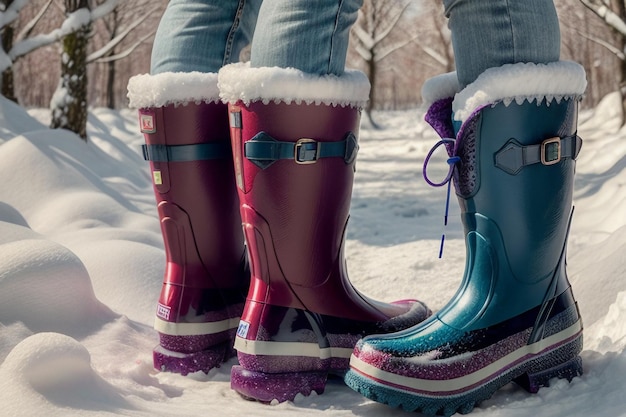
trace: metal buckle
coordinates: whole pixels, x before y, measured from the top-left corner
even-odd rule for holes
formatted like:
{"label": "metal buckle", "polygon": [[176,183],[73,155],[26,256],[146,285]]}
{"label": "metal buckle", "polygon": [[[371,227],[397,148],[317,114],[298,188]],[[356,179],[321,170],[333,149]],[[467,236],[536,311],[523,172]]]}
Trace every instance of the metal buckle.
{"label": "metal buckle", "polygon": [[541,144],[541,163],[546,166],[553,165],[561,161],[561,141],[560,137],[555,137],[544,140]]}
{"label": "metal buckle", "polygon": [[319,157],[320,153],[320,147],[317,141],[307,138],[301,138],[296,142],[294,152],[294,159],[297,164],[312,164],[316,163]]}

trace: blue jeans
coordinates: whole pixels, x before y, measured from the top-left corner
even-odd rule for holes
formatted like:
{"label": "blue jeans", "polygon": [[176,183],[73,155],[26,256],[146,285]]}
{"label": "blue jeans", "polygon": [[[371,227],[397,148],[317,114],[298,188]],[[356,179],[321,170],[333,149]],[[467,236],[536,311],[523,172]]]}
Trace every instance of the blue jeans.
{"label": "blue jeans", "polygon": [[[251,42],[251,65],[255,67],[268,66],[293,67],[312,74],[341,74],[344,70],[350,30],[363,0],[171,0],[159,26],[154,43],[151,66],[151,73],[190,71],[217,72],[223,65],[239,61],[240,51]],[[559,60],[560,50],[560,35],[557,15],[552,0],[443,0],[451,31],[459,81],[463,87],[468,84],[487,68],[500,66],[507,63],[528,62],[545,63]]]}
{"label": "blue jeans", "polygon": [[174,72],[216,72],[224,65],[239,61],[239,55],[245,46],[251,42],[251,66],[256,67],[268,66],[291,67],[313,74],[342,74],[344,70],[350,29],[356,19],[363,0],[171,0],[159,25],[154,43],[151,64],[151,73]]}
{"label": "blue jeans", "polygon": [[463,87],[475,80],[479,74],[491,67],[498,67],[505,64],[522,62],[545,63],[558,61],[560,57],[560,32],[557,14],[552,0],[443,0],[449,27],[451,31],[459,83]]}

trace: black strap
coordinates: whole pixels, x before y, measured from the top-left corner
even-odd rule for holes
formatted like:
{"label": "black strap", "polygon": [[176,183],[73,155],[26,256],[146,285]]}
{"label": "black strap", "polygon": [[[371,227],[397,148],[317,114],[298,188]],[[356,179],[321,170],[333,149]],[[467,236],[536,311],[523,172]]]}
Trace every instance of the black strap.
{"label": "black strap", "polygon": [[230,141],[221,141],[219,142],[214,142],[198,144],[180,145],[160,145],[156,144],[142,145],[143,156],[146,161],[163,162],[182,162],[203,160],[222,159],[229,157],[231,154]]}
{"label": "black strap", "polygon": [[296,164],[315,164],[320,158],[338,157],[343,158],[346,164],[350,164],[356,158],[356,154],[358,150],[358,144],[355,136],[352,132],[348,133],[345,140],[332,142],[322,142],[306,138],[301,138],[294,142],[288,142],[278,141],[268,134],[264,132],[260,132],[244,144],[244,156],[256,165],[264,169],[269,166],[277,160],[288,159],[294,160]]}
{"label": "black strap", "polygon": [[576,159],[582,146],[582,139],[576,135],[572,135],[561,138],[555,137],[544,140],[541,144],[525,146],[521,144],[514,139],[509,140],[495,155],[495,165],[499,168],[510,174],[515,175],[526,166],[540,163],[543,165],[553,165],[566,158]]}

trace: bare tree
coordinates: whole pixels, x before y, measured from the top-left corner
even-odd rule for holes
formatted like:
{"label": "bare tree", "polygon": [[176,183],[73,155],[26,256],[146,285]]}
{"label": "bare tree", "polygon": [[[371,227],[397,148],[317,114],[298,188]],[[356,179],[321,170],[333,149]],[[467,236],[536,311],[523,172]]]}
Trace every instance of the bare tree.
{"label": "bare tree", "polygon": [[17,102],[14,90],[14,76],[11,57],[6,53],[12,49],[15,41],[15,23],[21,10],[28,2],[27,0],[0,0],[0,10],[2,25],[0,28],[0,33],[2,49],[0,63],[0,69],[2,73],[1,78],[2,85],[1,94],[11,100]]}
{"label": "bare tree", "polygon": [[[366,114],[373,126],[378,127],[372,118],[372,110],[377,100],[377,83],[379,75],[381,62],[397,50],[410,44],[414,38],[409,28],[405,27],[403,31],[400,24],[407,11],[413,3],[408,0],[399,1],[383,0],[365,0],[363,6],[359,12],[359,17],[352,29],[354,49],[364,62],[367,75],[372,86],[370,97]],[[397,37],[392,36],[395,31],[402,30],[405,36]]]}
{"label": "bare tree", "polygon": [[[145,0],[143,1],[127,2],[119,4],[111,13],[101,20],[98,32],[101,36],[103,45],[87,57],[87,62],[101,65],[104,69],[104,90],[106,106],[112,109],[116,108],[118,95],[116,89],[117,67],[118,61],[127,58],[140,46],[149,39],[153,37],[156,31],[156,27],[140,28],[148,18],[157,12],[161,11],[158,7],[154,7],[153,1]],[[129,38],[131,42],[123,42]]]}
{"label": "bare tree", "polygon": [[86,128],[88,111],[87,88],[87,51],[92,24],[94,20],[113,12],[118,0],[108,0],[92,11],[88,0],[64,0],[66,17],[61,30],[66,32],[62,40],[61,67],[61,78],[51,103],[52,116],[51,127],[56,128],[66,128],[78,134],[83,140],[87,140]]}
{"label": "bare tree", "polygon": [[88,39],[91,28],[91,14],[88,0],[65,0],[65,7],[68,25],[72,25],[72,30],[64,36],[62,42],[61,79],[51,103],[52,116],[51,127],[68,129],[78,134],[83,140],[87,140],[86,126],[87,120],[87,80],[86,63]]}
{"label": "bare tree", "polygon": [[607,27],[617,35],[617,39],[614,41],[597,37],[590,33],[579,31],[580,35],[608,50],[618,58],[621,62],[619,76],[619,87],[622,97],[622,124],[626,124],[626,57],[625,53],[626,49],[626,2],[623,0],[580,0],[580,2],[602,20]]}
{"label": "bare tree", "polygon": [[[14,80],[12,68],[10,67],[2,71],[2,87],[1,94],[12,101],[17,102],[14,92]],[[0,31],[1,42],[3,51],[9,51],[12,47],[14,35],[14,23],[8,23]],[[4,12],[13,4],[13,0],[0,0],[0,6]]]}

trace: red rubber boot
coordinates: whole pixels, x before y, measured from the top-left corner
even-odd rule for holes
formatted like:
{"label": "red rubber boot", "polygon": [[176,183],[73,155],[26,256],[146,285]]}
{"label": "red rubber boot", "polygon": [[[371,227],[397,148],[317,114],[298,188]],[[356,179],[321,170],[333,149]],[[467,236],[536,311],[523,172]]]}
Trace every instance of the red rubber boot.
{"label": "red rubber boot", "polygon": [[243,307],[249,281],[229,137],[226,105],[217,101],[216,74],[168,74],[134,76],[129,83],[130,106],[139,107],[140,127],[145,136],[144,157],[150,164],[166,256],[166,269],[156,313],[155,328],[159,333],[160,343],[154,350],[154,365],[156,369],[184,374],[199,371],[207,372],[234,355],[233,340]]}
{"label": "red rubber boot", "polygon": [[[222,97],[229,101],[232,142],[244,230],[251,263],[251,285],[235,343],[240,364],[231,370],[231,387],[244,396],[264,402],[293,400],[297,394],[308,395],[313,391],[322,393],[329,373],[341,374],[348,369],[350,355],[356,343],[363,335],[401,330],[424,320],[431,313],[422,303],[409,300],[389,304],[371,300],[356,291],[348,280],[343,250],[354,175],[361,102],[367,99],[369,83],[362,73],[348,72],[341,76],[313,77],[293,69],[247,68],[239,63],[220,70],[220,86]],[[285,91],[291,103],[274,94]]]}

